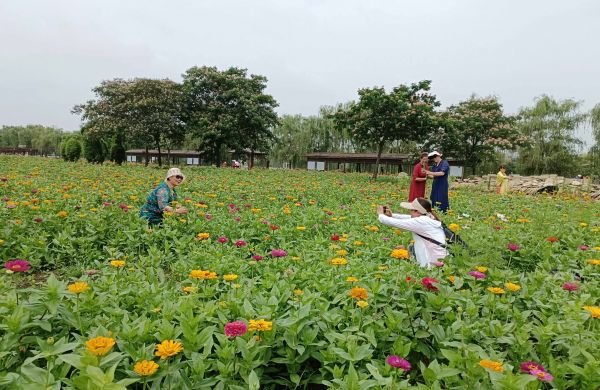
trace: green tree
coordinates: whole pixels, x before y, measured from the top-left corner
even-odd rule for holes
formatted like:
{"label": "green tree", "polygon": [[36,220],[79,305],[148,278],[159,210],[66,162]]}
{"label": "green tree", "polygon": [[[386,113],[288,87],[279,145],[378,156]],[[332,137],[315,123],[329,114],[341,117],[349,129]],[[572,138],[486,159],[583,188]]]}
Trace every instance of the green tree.
{"label": "green tree", "polygon": [[65,140],[63,149],[62,150],[62,156],[65,161],[73,162],[78,161],[81,156],[82,150],[81,141],[80,143],[79,137],[71,136]]}
{"label": "green tree", "polygon": [[600,176],[600,103],[594,106],[590,112],[589,119],[595,143],[590,149],[587,155],[589,160],[591,173],[592,173],[596,176]]}
{"label": "green tree", "polygon": [[582,145],[582,141],[574,137],[574,131],[588,119],[587,113],[580,112],[581,103],[570,99],[558,101],[551,97],[545,95],[537,99],[533,107],[523,108],[520,112],[520,120],[516,123],[522,134],[529,137],[530,145],[520,148],[518,161],[521,171],[526,174],[536,174],[555,173],[561,175],[573,175],[577,170],[577,148]]}
{"label": "green tree", "polygon": [[464,160],[467,166],[471,166],[474,174],[478,165],[485,161],[496,158],[496,153],[501,150],[512,151],[526,143],[527,137],[521,134],[515,125],[516,117],[504,115],[502,106],[496,97],[489,97],[479,98],[472,96],[471,98],[456,105],[451,106],[439,115],[439,128],[425,144],[425,150],[441,149],[446,156],[451,156],[457,159]]}
{"label": "green tree", "polygon": [[[183,87],[185,103],[185,120],[188,128],[197,140],[198,149],[202,151],[218,166],[222,158],[223,151],[227,149],[241,150],[246,148],[252,151],[259,150],[267,152],[273,139],[272,129],[279,121],[274,110],[278,105],[273,97],[264,93],[267,81],[263,75],[247,75],[247,70],[233,67],[221,72],[215,67],[192,67],[183,74]],[[251,154],[250,167],[253,162]]]}
{"label": "green tree", "polygon": [[167,79],[162,80],[141,78],[130,80],[117,79],[103,82],[93,89],[97,99],[74,107],[73,112],[82,116],[84,130],[105,139],[122,137],[132,144],[142,145],[146,150],[146,166],[149,162],[148,153],[149,148],[156,148],[158,152],[158,164],[162,166],[162,148],[166,146],[171,147],[182,142],[184,137],[184,126],[181,118],[182,112],[182,103],[181,86],[177,83]]}
{"label": "green tree", "polygon": [[108,155],[108,149],[107,142],[101,137],[97,134],[87,134],[84,130],[83,139],[83,155],[86,160],[91,163],[97,163],[102,164],[105,160]]}
{"label": "green tree", "polygon": [[333,116],[335,126],[341,129],[345,128],[349,130],[353,140],[357,145],[375,149],[377,153],[376,167],[373,178],[376,179],[378,174],[380,157],[387,144],[398,140],[413,141],[425,141],[435,125],[435,107],[439,105],[436,96],[429,93],[431,81],[426,80],[409,85],[400,85],[387,94],[383,87],[359,89],[359,100],[350,104],[348,108],[338,110]]}

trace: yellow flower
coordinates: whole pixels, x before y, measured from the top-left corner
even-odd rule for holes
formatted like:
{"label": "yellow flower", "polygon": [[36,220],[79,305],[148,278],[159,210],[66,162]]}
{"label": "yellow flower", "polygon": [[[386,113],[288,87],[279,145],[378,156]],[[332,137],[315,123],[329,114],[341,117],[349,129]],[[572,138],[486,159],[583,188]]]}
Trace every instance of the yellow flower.
{"label": "yellow flower", "polygon": [[335,265],[345,265],[349,262],[344,258],[338,257],[339,258],[335,258],[330,261],[330,264]]}
{"label": "yellow flower", "polygon": [[248,330],[253,331],[268,331],[272,330],[272,322],[261,319],[257,319],[259,320],[249,320],[249,323]]}
{"label": "yellow flower", "polygon": [[347,277],[346,282],[355,283],[353,282],[358,282],[358,279],[356,277],[350,276],[351,277]]}
{"label": "yellow flower", "polygon": [[141,376],[148,376],[152,375],[158,370],[159,366],[158,364],[153,361],[152,361],[145,360],[137,362],[134,366],[134,372]]}
{"label": "yellow flower", "polygon": [[166,359],[169,357],[176,355],[182,351],[183,347],[181,343],[170,340],[164,340],[160,344],[156,346],[155,356],[159,356],[162,359]]}
{"label": "yellow flower", "polygon": [[216,279],[217,277],[216,273],[206,270],[192,270],[189,275],[190,278],[197,279],[203,279],[201,280],[210,279]]}
{"label": "yellow flower", "polygon": [[578,225],[581,227],[586,227],[589,225],[587,223],[583,222],[582,222]]}
{"label": "yellow flower", "polygon": [[488,268],[483,266],[480,266],[476,267],[476,270],[482,273],[486,273],[488,270]]}
{"label": "yellow flower", "polygon": [[121,260],[113,260],[110,262],[111,266],[112,266],[116,268],[120,268],[125,266],[125,261]]}
{"label": "yellow flower", "polygon": [[363,300],[360,300],[356,302],[356,304],[359,308],[363,309],[369,306],[368,302]]}
{"label": "yellow flower", "polygon": [[516,222],[519,223],[529,223],[530,221],[529,219],[525,218],[520,218],[516,219]]}
{"label": "yellow flower", "polygon": [[594,318],[600,318],[600,307],[594,306],[584,306],[583,308],[591,313],[591,316]]}
{"label": "yellow flower", "polygon": [[210,238],[210,234],[205,232],[201,233],[198,233],[196,237],[197,240],[206,240]]}
{"label": "yellow flower", "polygon": [[497,295],[504,294],[505,292],[505,290],[501,288],[497,287],[490,287],[486,289],[495,294],[499,294]]}
{"label": "yellow flower", "polygon": [[96,356],[102,356],[108,353],[115,343],[115,341],[113,338],[105,337],[99,336],[101,337],[96,337],[89,340],[85,343],[87,351]]}
{"label": "yellow flower", "polygon": [[341,249],[339,250],[337,250],[336,254],[339,256],[346,256],[348,254],[347,250]]}
{"label": "yellow flower", "polygon": [[404,249],[394,249],[391,253],[391,257],[397,259],[408,259],[410,255],[409,254],[408,250]]}
{"label": "yellow flower", "polygon": [[355,241],[354,240],[353,245],[358,246],[364,245],[365,244],[361,241]]}
{"label": "yellow flower", "polygon": [[188,293],[192,293],[197,291],[197,287],[193,286],[187,286],[183,287],[183,292]]}
{"label": "yellow flower", "polygon": [[447,278],[453,285],[455,281],[455,276],[451,275],[450,274]]}
{"label": "yellow flower", "polygon": [[294,289],[296,290],[293,290],[294,295],[299,296],[300,296],[304,294],[303,290],[299,289]]}
{"label": "yellow flower", "polygon": [[306,230],[306,227],[304,226],[297,226],[296,229],[300,231],[302,231]]}
{"label": "yellow flower", "polygon": [[366,289],[361,287],[353,287],[350,292],[349,295],[351,298],[359,300],[364,300],[368,299],[368,293]]}
{"label": "yellow flower", "polygon": [[0,245],[3,245],[5,241],[1,239],[0,240]]}
{"label": "yellow flower", "polygon": [[448,227],[452,232],[456,233],[460,230],[460,226],[458,224],[452,223],[448,225]]}
{"label": "yellow flower", "polygon": [[484,359],[479,362],[479,365],[484,368],[500,373],[504,371],[504,368],[502,363],[497,361],[487,360]]}
{"label": "yellow flower", "polygon": [[61,218],[65,218],[68,217],[68,212],[63,210],[64,211],[59,211],[57,214],[57,216]]}
{"label": "yellow flower", "polygon": [[238,276],[237,274],[227,274],[223,276],[223,279],[230,282],[235,280],[239,277]]}
{"label": "yellow flower", "polygon": [[522,288],[518,285],[511,282],[507,282],[506,284],[505,282],[505,286],[509,291],[514,292],[515,292],[521,289]]}
{"label": "yellow flower", "polygon": [[600,265],[600,259],[591,259],[587,260],[587,263],[593,265]]}
{"label": "yellow flower", "polygon": [[84,292],[88,290],[90,288],[89,287],[88,283],[81,281],[79,281],[68,285],[68,291],[75,294],[79,294]]}
{"label": "yellow flower", "polygon": [[387,270],[389,267],[386,265],[381,265],[377,267],[379,268],[378,269],[381,271]]}

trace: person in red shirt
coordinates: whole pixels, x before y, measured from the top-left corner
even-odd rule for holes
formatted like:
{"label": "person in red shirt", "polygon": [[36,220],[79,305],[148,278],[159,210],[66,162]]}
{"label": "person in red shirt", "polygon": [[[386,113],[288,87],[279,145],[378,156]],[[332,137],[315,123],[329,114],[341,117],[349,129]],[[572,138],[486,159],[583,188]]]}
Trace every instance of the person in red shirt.
{"label": "person in red shirt", "polygon": [[409,193],[408,201],[411,202],[417,198],[425,198],[425,191],[427,176],[425,172],[428,168],[428,153],[424,152],[420,156],[420,160],[414,165]]}

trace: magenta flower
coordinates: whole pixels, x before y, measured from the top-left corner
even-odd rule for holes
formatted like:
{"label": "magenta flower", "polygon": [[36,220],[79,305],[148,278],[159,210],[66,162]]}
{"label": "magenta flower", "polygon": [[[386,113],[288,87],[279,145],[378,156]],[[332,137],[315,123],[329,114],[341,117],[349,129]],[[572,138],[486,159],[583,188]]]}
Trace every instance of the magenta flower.
{"label": "magenta flower", "polygon": [[520,248],[520,246],[518,245],[513,243],[509,243],[507,246],[507,247],[509,250],[514,252],[519,250]]}
{"label": "magenta flower", "polygon": [[246,241],[242,240],[238,240],[235,242],[235,246],[239,248],[240,247],[246,246],[247,245]]}
{"label": "magenta flower", "polygon": [[486,276],[484,273],[477,271],[470,271],[468,274],[476,279],[481,280],[486,278]]}
{"label": "magenta flower", "polygon": [[545,371],[545,368],[540,364],[536,362],[532,361],[525,361],[527,362],[523,362],[520,364],[520,368],[521,372],[525,373],[529,373],[533,370]]}
{"label": "magenta flower", "polygon": [[283,257],[287,256],[287,252],[285,250],[281,249],[273,249],[271,252],[271,256],[274,257]]}
{"label": "magenta flower", "polygon": [[569,282],[565,282],[562,286],[563,289],[571,292],[576,291],[579,289],[579,285],[577,283]]}
{"label": "magenta flower", "polygon": [[386,363],[392,367],[401,369],[406,372],[410,371],[411,367],[411,364],[406,360],[396,355],[391,355],[386,359]]}
{"label": "magenta flower", "polygon": [[589,246],[585,245],[580,245],[579,248],[580,250],[585,251],[589,250]]}
{"label": "magenta flower", "polygon": [[246,323],[242,321],[233,321],[235,322],[230,322],[225,325],[224,328],[224,332],[226,336],[230,338],[234,338],[239,336],[243,336],[247,331],[248,329]]}
{"label": "magenta flower", "polygon": [[253,260],[258,261],[262,260],[263,258],[263,256],[259,255],[255,254],[257,255],[253,255],[252,258]]}
{"label": "magenta flower", "polygon": [[220,236],[217,240],[219,243],[224,244],[228,242],[229,241],[227,237],[223,236]]}
{"label": "magenta flower", "polygon": [[552,375],[550,373],[540,370],[534,369],[529,372],[530,375],[537,377],[537,379],[543,382],[550,382],[554,379]]}
{"label": "magenta flower", "polygon": [[438,282],[435,278],[424,277],[421,282],[423,286],[427,289],[431,291],[438,291],[438,288],[433,284],[437,284]]}
{"label": "magenta flower", "polygon": [[29,262],[23,259],[13,259],[8,261],[4,264],[5,268],[13,272],[25,272],[29,270],[31,266]]}
{"label": "magenta flower", "polygon": [[441,267],[445,265],[443,262],[439,261],[435,261],[431,263],[433,265],[437,267]]}

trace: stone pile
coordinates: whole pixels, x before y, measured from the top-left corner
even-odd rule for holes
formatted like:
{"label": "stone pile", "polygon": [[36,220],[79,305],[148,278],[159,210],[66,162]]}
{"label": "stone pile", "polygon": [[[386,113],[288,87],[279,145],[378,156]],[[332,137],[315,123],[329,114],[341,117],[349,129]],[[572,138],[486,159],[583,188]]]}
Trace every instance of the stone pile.
{"label": "stone pile", "polygon": [[[567,178],[561,176],[555,175],[525,176],[517,175],[510,175],[508,185],[509,191],[530,194],[535,194],[548,189],[556,188],[561,191],[585,193],[594,199],[600,200],[600,185],[592,184],[588,178],[579,179]],[[477,187],[483,190],[495,191],[496,174],[491,174],[481,177],[460,179],[456,179],[452,184],[452,188],[461,187]]]}

